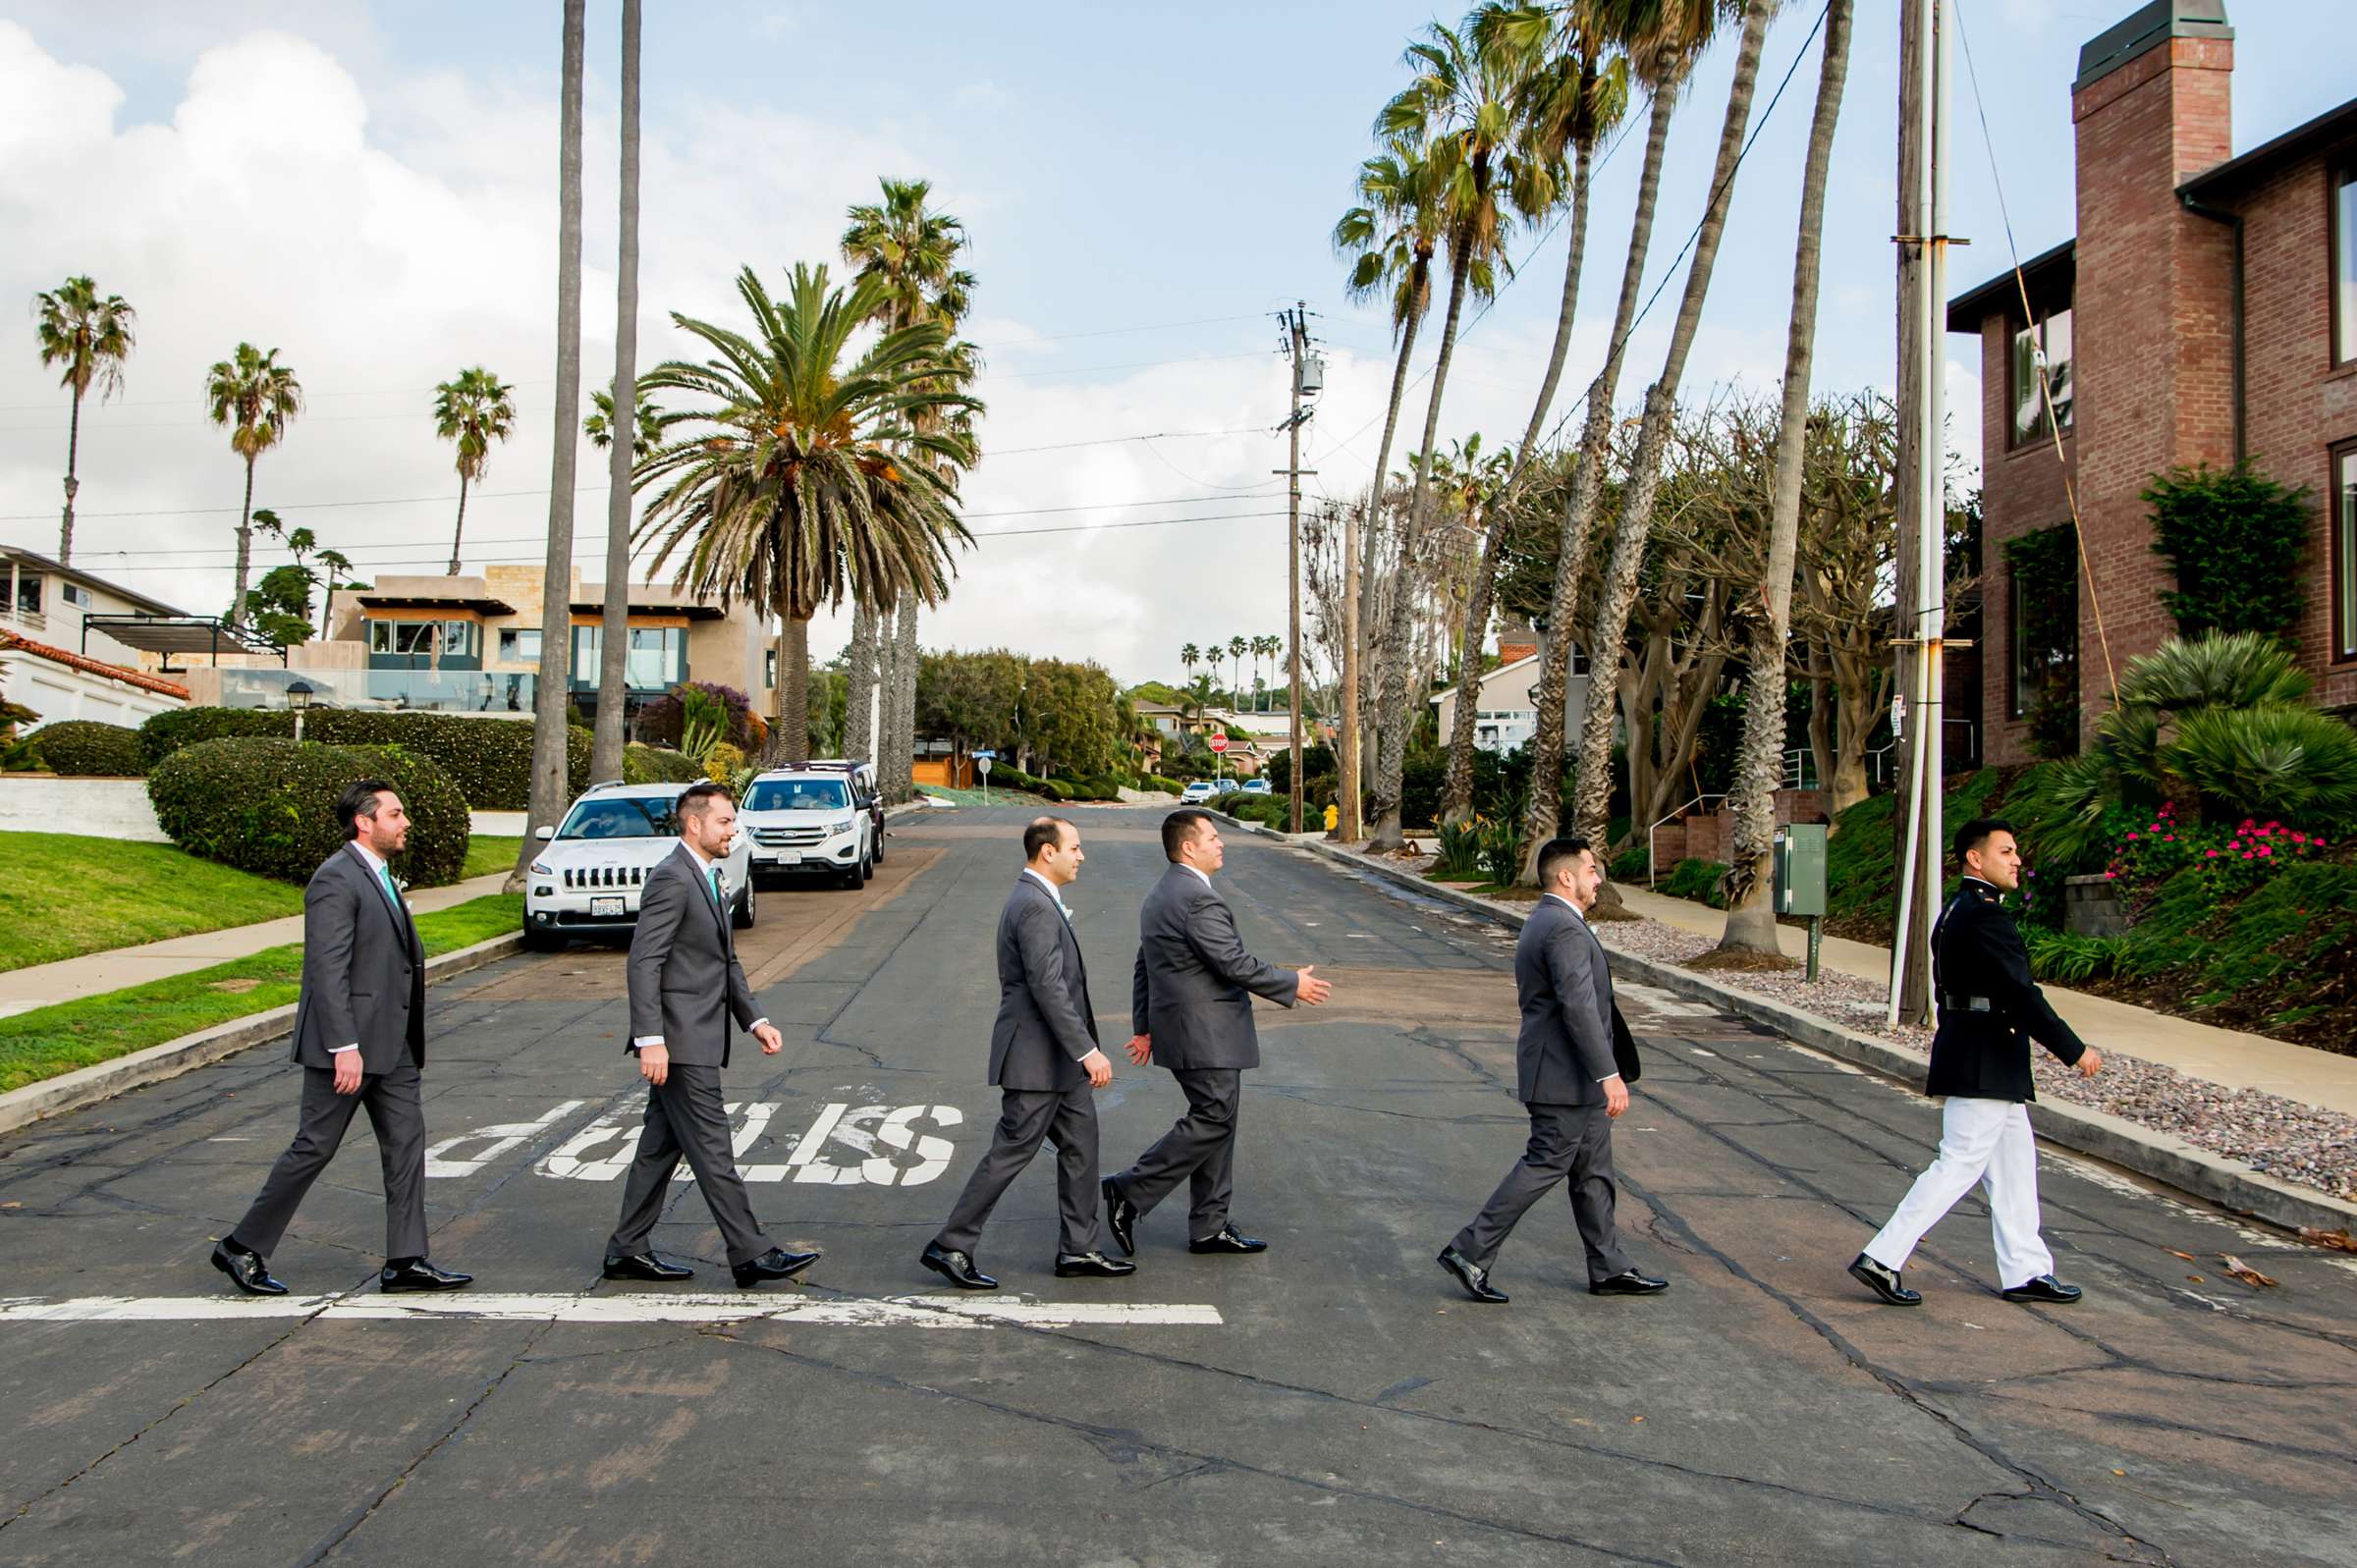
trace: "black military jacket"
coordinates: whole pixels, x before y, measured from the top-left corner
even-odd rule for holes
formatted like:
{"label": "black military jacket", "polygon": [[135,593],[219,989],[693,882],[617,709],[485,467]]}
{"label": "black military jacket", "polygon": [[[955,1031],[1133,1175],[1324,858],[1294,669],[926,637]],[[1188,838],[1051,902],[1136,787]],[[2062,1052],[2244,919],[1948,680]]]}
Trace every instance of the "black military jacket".
{"label": "black military jacket", "polygon": [[1925,1093],[1932,1095],[2026,1102],[2035,1100],[2029,1044],[2033,1038],[2067,1064],[2075,1064],[2087,1047],[2047,1002],[2031,974],[2027,949],[1995,886],[1966,876],[1958,893],[1943,913],[1933,933],[1934,979],[1938,1000],[1938,1022]]}

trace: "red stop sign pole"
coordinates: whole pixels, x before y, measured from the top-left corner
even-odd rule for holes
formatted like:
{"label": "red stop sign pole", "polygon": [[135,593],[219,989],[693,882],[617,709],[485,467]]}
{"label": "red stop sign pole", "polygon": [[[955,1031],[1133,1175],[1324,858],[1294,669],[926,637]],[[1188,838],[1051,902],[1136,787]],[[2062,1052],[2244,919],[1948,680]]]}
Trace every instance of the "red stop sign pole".
{"label": "red stop sign pole", "polygon": [[1228,749],[1229,740],[1224,732],[1215,731],[1208,738],[1208,745],[1215,757],[1215,779],[1222,777],[1219,766],[1219,757]]}

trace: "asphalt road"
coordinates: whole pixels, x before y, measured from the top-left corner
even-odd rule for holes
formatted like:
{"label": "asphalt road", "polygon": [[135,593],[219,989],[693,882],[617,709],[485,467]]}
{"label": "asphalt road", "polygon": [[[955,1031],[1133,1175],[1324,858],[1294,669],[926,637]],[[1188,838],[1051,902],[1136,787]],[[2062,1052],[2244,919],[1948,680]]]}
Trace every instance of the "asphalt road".
{"label": "asphalt road", "polygon": [[[435,1260],[479,1281],[422,1314],[371,1293],[383,1228],[373,1147],[357,1129],[273,1263],[307,1302],[273,1317],[235,1297],[204,1260],[291,1131],[298,1073],[270,1047],[0,1141],[0,1563],[2357,1563],[2357,1261],[2300,1247],[2068,1156],[2044,1161],[2047,1233],[2083,1306],[2025,1310],[1993,1294],[1986,1219],[1972,1201],[1935,1231],[1909,1272],[1931,1299],[1912,1314],[1875,1305],[1841,1270],[1928,1157],[1937,1115],[1925,1101],[1661,993],[1623,994],[1648,1070],[1617,1136],[1628,1250],[1675,1284],[1656,1300],[1591,1299],[1565,1202],[1535,1209],[1498,1267],[1510,1307],[1470,1304],[1431,1260],[1518,1153],[1507,938],[1267,842],[1233,836],[1225,886],[1249,946],[1337,981],[1328,1008],[1261,1011],[1266,1065],[1246,1080],[1236,1217],[1275,1246],[1256,1260],[1188,1256],[1181,1199],[1146,1219],[1138,1274],[1122,1282],[1056,1280],[1050,1162],[1012,1191],[981,1252],[1007,1289],[949,1307],[916,1260],[987,1135],[992,923],[1017,867],[1017,812],[960,810],[897,823],[887,866],[865,892],[769,891],[743,952],[788,1048],[773,1059],[741,1048],[729,1076],[756,1205],[777,1240],[826,1249],[806,1287],[734,1293],[702,1201],[683,1182],[658,1245],[703,1267],[684,1291],[597,1282],[641,1097],[624,1055],[619,955],[594,949],[508,962],[434,991],[427,1080]],[[1109,1045],[1124,1038],[1136,901],[1161,865],[1152,812],[1094,810],[1080,817],[1089,863],[1070,893]],[[1180,1105],[1168,1075],[1123,1063],[1101,1106],[1108,1171],[1157,1137]],[[2226,1277],[2225,1253],[2280,1281],[2266,1290]]]}

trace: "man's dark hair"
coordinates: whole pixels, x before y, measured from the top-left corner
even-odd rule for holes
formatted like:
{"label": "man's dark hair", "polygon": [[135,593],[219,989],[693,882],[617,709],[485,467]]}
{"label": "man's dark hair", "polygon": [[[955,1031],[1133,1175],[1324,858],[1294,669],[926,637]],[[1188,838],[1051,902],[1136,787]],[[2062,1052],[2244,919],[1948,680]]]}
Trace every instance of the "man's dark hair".
{"label": "man's dark hair", "polygon": [[1072,828],[1076,835],[1076,827],[1067,820],[1051,816],[1042,816],[1026,826],[1022,840],[1026,862],[1035,861],[1043,850],[1061,845],[1062,829]]}
{"label": "man's dark hair", "polygon": [[1981,847],[1996,833],[2015,834],[2015,830],[2008,820],[1997,818],[1978,818],[1967,822],[1956,832],[1953,841],[1953,854],[1960,867],[1968,853]]}
{"label": "man's dark hair", "polygon": [[357,819],[364,816],[373,818],[378,811],[377,798],[380,793],[391,792],[394,786],[385,781],[374,779],[362,779],[349,784],[339,796],[335,807],[337,819],[348,841],[356,840],[358,834]]}
{"label": "man's dark hair", "polygon": [[679,817],[703,816],[709,808],[707,802],[717,797],[734,803],[733,794],[726,785],[708,780],[690,785],[680,794],[675,805],[675,812]]}
{"label": "man's dark hair", "polygon": [[1550,839],[1541,849],[1537,861],[1537,875],[1541,891],[1551,891],[1558,872],[1563,862],[1591,849],[1590,841],[1583,837],[1571,836]]}
{"label": "man's dark hair", "polygon": [[1212,826],[1212,819],[1209,813],[1191,808],[1175,811],[1165,817],[1161,830],[1162,841],[1167,859],[1174,862],[1179,861],[1182,846],[1195,838]]}

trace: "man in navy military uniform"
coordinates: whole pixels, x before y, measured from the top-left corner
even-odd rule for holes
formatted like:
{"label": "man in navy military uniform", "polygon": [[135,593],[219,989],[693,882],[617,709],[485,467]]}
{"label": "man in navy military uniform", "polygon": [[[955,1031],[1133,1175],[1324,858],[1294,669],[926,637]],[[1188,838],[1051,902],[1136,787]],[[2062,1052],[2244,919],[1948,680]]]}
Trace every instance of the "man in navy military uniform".
{"label": "man in navy military uniform", "polygon": [[2088,1078],[2100,1070],[2103,1058],[2056,1015],[2032,979],[2026,946],[2001,899],[2020,882],[2020,853],[2009,823],[1978,818],[1959,829],[1953,844],[1963,874],[1959,891],[1933,929],[1933,959],[1938,1020],[1925,1093],[1946,1098],[1939,1153],[1884,1227],[1849,1266],[1849,1272],[1891,1305],[1919,1306],[1922,1294],[1904,1285],[1900,1271],[1922,1236],[1977,1182],[1985,1187],[1991,1212],[2001,1293],[2008,1302],[2065,1304],[2079,1300],[2081,1289],[2055,1278],[2053,1258],[2040,1236],[2035,1146],[2025,1105],[2034,1099],[2030,1048],[2033,1039]]}

